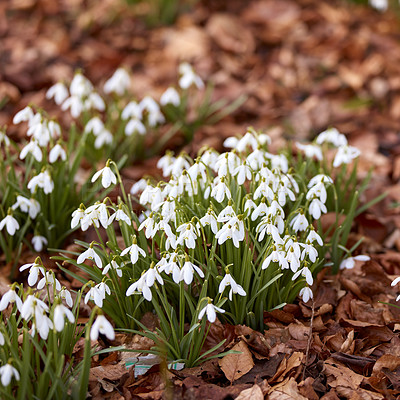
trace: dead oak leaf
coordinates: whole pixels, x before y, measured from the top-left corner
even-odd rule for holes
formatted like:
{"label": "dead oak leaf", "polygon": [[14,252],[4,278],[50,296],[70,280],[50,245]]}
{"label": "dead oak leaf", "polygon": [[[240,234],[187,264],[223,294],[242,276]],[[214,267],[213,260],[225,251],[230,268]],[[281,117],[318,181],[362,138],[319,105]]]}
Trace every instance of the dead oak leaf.
{"label": "dead oak leaf", "polygon": [[245,342],[241,341],[232,348],[233,351],[241,352],[239,353],[234,353],[228,354],[222,358],[219,362],[219,364],[227,379],[232,382],[237,379],[238,379],[252,369],[254,365],[253,357],[247,346]]}
{"label": "dead oak leaf", "polygon": [[348,368],[336,362],[332,359],[329,359],[324,362],[324,371],[327,378],[327,382],[329,386],[334,388],[341,387],[346,387],[355,390],[359,388],[364,378],[363,376],[354,372]]}
{"label": "dead oak leaf", "polygon": [[302,395],[299,391],[297,382],[294,378],[290,378],[285,380],[281,383],[273,387],[269,393],[268,398],[270,400],[306,400],[307,398]]}

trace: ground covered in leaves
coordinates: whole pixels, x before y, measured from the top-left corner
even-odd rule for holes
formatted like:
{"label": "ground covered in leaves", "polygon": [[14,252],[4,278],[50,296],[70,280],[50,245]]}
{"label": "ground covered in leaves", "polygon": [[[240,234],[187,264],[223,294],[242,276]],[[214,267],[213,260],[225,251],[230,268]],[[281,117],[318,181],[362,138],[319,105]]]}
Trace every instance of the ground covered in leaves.
{"label": "ground covered in leaves", "polygon": [[[354,243],[362,236],[366,238],[358,250],[372,259],[334,277],[324,270],[320,275],[314,288],[315,303],[288,305],[281,310],[264,314],[269,329],[262,334],[244,326],[213,325],[206,343],[206,350],[226,338],[225,348],[241,351],[190,369],[169,372],[163,364],[153,367],[146,375],[135,378],[133,368],[127,371],[125,364],[131,353],[112,353],[105,358],[94,358],[90,386],[92,398],[133,399],[175,398],[190,399],[305,399],[394,399],[400,394],[400,310],[384,303],[394,303],[398,292],[389,285],[400,272],[400,134],[400,19],[393,13],[380,14],[370,8],[339,1],[301,0],[201,1],[189,12],[180,16],[174,25],[149,29],[139,16],[141,9],[116,0],[92,1],[11,0],[0,4],[0,124],[9,126],[8,132],[14,140],[26,134],[10,123],[15,112],[31,102],[44,106],[51,116],[54,107],[43,99],[47,88],[60,79],[70,80],[75,69],[80,68],[96,84],[104,83],[121,64],[132,71],[135,92],[139,97],[149,94],[158,96],[167,85],[176,82],[177,66],[182,59],[191,62],[201,76],[216,83],[215,97],[233,100],[244,93],[248,99],[235,113],[214,126],[200,129],[186,150],[192,154],[205,144],[221,149],[224,138],[243,131],[250,125],[268,132],[277,143],[279,138],[309,139],[329,126],[334,126],[347,135],[350,143],[361,149],[360,178],[375,167],[365,202],[386,190],[386,199],[358,217],[350,240]],[[155,158],[140,165],[128,166],[123,172],[128,185],[146,173],[154,173]],[[100,346],[124,344],[133,349],[151,345],[138,338],[119,335],[114,343],[99,342]],[[63,283],[73,287],[75,282],[66,282],[64,276],[58,276]],[[179,150],[179,138],[169,144]],[[83,349],[76,348],[76,357]]]}

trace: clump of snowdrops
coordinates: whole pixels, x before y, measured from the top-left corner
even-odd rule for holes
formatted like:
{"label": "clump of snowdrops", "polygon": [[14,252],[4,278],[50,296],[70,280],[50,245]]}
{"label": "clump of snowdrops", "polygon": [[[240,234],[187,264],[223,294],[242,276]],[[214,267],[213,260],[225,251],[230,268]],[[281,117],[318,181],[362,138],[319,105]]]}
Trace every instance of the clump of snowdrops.
{"label": "clump of snowdrops", "polygon": [[[29,288],[24,290],[22,285],[14,283],[2,297],[0,303],[1,318],[0,323],[0,395],[1,399],[21,399],[32,398],[49,399],[86,398],[91,357],[95,351],[91,348],[91,340],[96,340],[101,333],[111,340],[115,339],[113,327],[98,308],[93,309],[86,326],[80,327],[77,322],[82,291],[74,295],[60,284],[53,271],[46,269],[39,257],[32,263],[23,265],[20,270],[29,270],[28,280]],[[75,362],[73,353],[74,347],[82,336],[85,337],[84,357],[81,361]]]}
{"label": "clump of snowdrops", "polygon": [[87,175],[80,170],[83,161],[92,165],[111,157],[118,161],[119,169],[127,162],[157,153],[174,134],[181,132],[189,142],[197,128],[205,124],[214,123],[237,107],[244,99],[226,107],[226,101],[211,102],[212,86],[208,85],[204,92],[205,84],[188,63],[182,63],[179,67],[179,88],[170,87],[162,94],[159,103],[149,96],[145,96],[140,102],[133,99],[129,92],[130,76],[125,69],[119,68],[103,86],[105,100],[95,89],[93,85],[81,72],[77,72],[68,87],[61,81],[50,88],[46,96],[53,99],[65,111],[69,110],[75,121],[67,133],[62,136],[60,126],[55,120],[48,117],[44,111],[28,106],[15,115],[13,124],[26,124],[29,141],[20,148],[7,137],[5,132],[0,132],[0,145],[3,156],[0,160],[0,246],[6,256],[6,262],[17,259],[24,242],[38,252],[48,248],[58,248],[71,232],[70,213],[82,203],[91,203],[99,193],[100,184],[91,188]]}
{"label": "clump of snowdrops", "polygon": [[86,146],[84,155],[87,160],[93,163],[110,158],[116,161],[126,156],[126,162],[130,163],[138,159],[142,159],[159,153],[169,140],[178,133],[182,134],[186,142],[190,142],[193,138],[194,132],[201,126],[215,123],[238,107],[245,99],[241,98],[228,106],[225,100],[214,102],[211,99],[213,88],[211,84],[206,85],[201,78],[187,62],[179,65],[179,76],[178,85],[169,87],[161,94],[159,101],[148,95],[139,100],[134,97],[131,92],[131,78],[127,70],[123,68],[117,69],[111,78],[104,83],[103,90],[103,97],[96,91],[92,83],[78,71],[68,87],[62,82],[57,83],[48,90],[47,97],[52,98],[64,111],[68,110],[87,136]]}
{"label": "clump of snowdrops", "polygon": [[[84,230],[93,224],[100,240],[89,243],[78,242],[84,249],[82,253],[65,253],[60,259],[74,264],[90,276],[90,295],[96,305],[104,310],[119,328],[143,328],[142,334],[153,339],[156,345],[152,352],[167,354],[170,360],[183,360],[188,367],[206,359],[211,353],[200,353],[208,330],[217,317],[232,324],[246,324],[261,330],[265,329],[263,313],[294,301],[299,294],[305,303],[313,297],[312,287],[315,273],[328,264],[334,271],[354,265],[352,254],[359,242],[351,250],[345,247],[353,219],[357,212],[360,193],[367,184],[357,185],[354,161],[359,155],[358,149],[348,145],[346,137],[333,128],[320,134],[313,144],[296,144],[299,152],[296,156],[287,148],[278,154],[269,153],[270,137],[250,129],[243,137],[226,139],[225,146],[233,150],[220,154],[212,149],[203,149],[194,160],[184,153],[176,155],[168,153],[157,162],[167,181],[159,183],[142,180],[134,184],[129,195],[125,192],[115,164],[111,161],[93,177],[102,181],[103,186],[120,183],[122,195],[115,204],[108,197],[88,207],[83,205],[72,214],[73,225],[80,225]],[[157,314],[161,327],[155,332],[150,332],[138,320],[149,309]],[[328,231],[322,232],[321,216],[328,212],[334,212],[337,218]],[[132,210],[132,196],[138,196],[138,201],[146,210],[139,218]],[[323,158],[329,148],[337,149],[333,162]],[[99,229],[106,229],[107,240],[103,240]],[[87,284],[87,280],[74,274],[76,278]]]}

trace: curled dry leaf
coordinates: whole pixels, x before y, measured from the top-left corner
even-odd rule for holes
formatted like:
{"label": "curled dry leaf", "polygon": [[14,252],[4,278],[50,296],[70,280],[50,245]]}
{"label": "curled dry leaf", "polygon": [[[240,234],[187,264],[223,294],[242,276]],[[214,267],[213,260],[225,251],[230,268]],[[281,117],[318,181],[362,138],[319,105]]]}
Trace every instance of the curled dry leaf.
{"label": "curled dry leaf", "polygon": [[262,391],[260,387],[256,383],[254,386],[248,389],[243,390],[236,399],[237,400],[263,400],[264,396]]}

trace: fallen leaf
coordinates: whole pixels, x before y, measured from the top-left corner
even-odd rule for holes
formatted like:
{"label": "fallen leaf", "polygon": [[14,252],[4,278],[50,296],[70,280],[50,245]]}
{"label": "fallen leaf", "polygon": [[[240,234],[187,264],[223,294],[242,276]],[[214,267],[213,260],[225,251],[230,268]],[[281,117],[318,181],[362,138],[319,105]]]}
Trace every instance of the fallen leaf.
{"label": "fallen leaf", "polygon": [[232,382],[242,376],[248,372],[253,368],[254,364],[253,357],[246,344],[242,340],[231,349],[234,351],[239,351],[239,354],[229,354],[225,356],[220,360],[219,359],[219,364],[227,379]]}
{"label": "fallen leaf", "polygon": [[264,396],[262,391],[260,387],[256,383],[252,388],[246,389],[242,391],[236,399],[237,400],[263,400]]}

